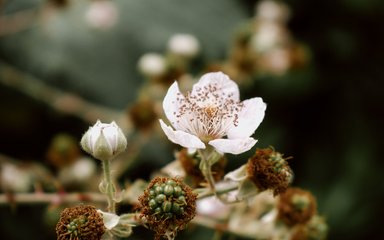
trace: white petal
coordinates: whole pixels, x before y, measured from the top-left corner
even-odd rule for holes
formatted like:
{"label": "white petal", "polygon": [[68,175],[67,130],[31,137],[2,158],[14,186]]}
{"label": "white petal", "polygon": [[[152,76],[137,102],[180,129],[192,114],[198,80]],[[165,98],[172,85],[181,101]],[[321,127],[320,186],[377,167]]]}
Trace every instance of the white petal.
{"label": "white petal", "polygon": [[257,140],[249,137],[248,138],[234,139],[216,139],[209,142],[210,145],[220,152],[227,153],[236,154],[240,154],[249,150],[256,144]]}
{"label": "white petal", "polygon": [[251,136],[255,131],[262,121],[265,115],[266,105],[261,98],[252,98],[242,102],[244,106],[241,110],[238,115],[238,122],[237,126],[234,126],[228,130],[227,135],[229,139],[239,138],[243,138]]}
{"label": "white petal", "polygon": [[165,114],[166,115],[168,119],[175,128],[177,128],[177,120],[176,115],[178,115],[179,111],[180,98],[181,99],[185,98],[184,97],[181,93],[179,89],[178,84],[177,82],[174,82],[170,87],[163,101],[163,107]]}
{"label": "white petal", "polygon": [[216,72],[212,73],[208,73],[202,76],[198,82],[193,86],[192,95],[196,93],[198,89],[201,89],[209,85],[215,84],[218,89],[227,96],[231,96],[232,99],[236,101],[236,102],[240,100],[239,95],[239,89],[237,84],[226,75],[224,73],[220,72]]}
{"label": "white petal", "polygon": [[238,182],[241,181],[245,180],[247,177],[247,165],[243,164],[245,165],[243,165],[237,169],[234,170],[226,174],[224,177],[225,180],[229,180]]}
{"label": "white petal", "polygon": [[109,230],[110,230],[116,226],[119,222],[120,218],[118,215],[112,213],[104,212],[100,210],[96,210],[103,215],[103,220],[105,227]]}
{"label": "white petal", "polygon": [[171,127],[167,126],[161,119],[159,121],[164,132],[167,136],[169,140],[186,148],[204,149],[205,148],[205,144],[197,137],[191,134],[178,130],[174,131]]}

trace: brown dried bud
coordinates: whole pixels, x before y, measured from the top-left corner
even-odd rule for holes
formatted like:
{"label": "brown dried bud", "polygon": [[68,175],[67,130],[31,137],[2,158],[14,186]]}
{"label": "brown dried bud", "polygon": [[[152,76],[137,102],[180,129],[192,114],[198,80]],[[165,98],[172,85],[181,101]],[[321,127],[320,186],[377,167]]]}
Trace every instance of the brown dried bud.
{"label": "brown dried bud", "polygon": [[178,178],[157,177],[150,182],[143,195],[139,197],[139,207],[141,214],[141,218],[148,224],[149,228],[155,232],[155,239],[160,239],[164,236],[175,236],[178,231],[184,229],[189,221],[192,220],[196,212],[196,204],[197,194],[192,193],[192,189],[185,184]]}
{"label": "brown dried bud", "polygon": [[92,240],[100,240],[105,231],[105,227],[104,225],[102,216],[98,213],[95,207],[88,205],[82,205],[78,206],[64,209],[61,213],[59,221],[56,226],[57,240],[79,240],[83,239]]}
{"label": "brown dried bud", "polygon": [[150,100],[141,100],[137,102],[129,109],[128,114],[135,128],[144,131],[151,128],[153,126],[154,122],[157,122],[158,118],[158,114],[155,109],[155,103]]}
{"label": "brown dried bud", "polygon": [[280,194],[280,197],[278,205],[278,218],[288,225],[288,226],[292,226],[298,224],[305,224],[316,214],[317,210],[317,206],[316,201],[313,195],[308,191],[303,190],[299,188],[290,188],[284,193]]}
{"label": "brown dried bud", "polygon": [[296,225],[292,230],[292,232],[290,240],[325,240],[327,237],[328,231],[328,227],[326,222],[324,218],[320,216],[316,215],[311,218],[312,219],[308,222],[309,223]]}
{"label": "brown dried bud", "polygon": [[283,157],[283,155],[275,151],[271,148],[267,148],[265,149],[257,149],[255,155],[248,160],[247,167],[247,175],[250,180],[252,180],[260,191],[263,191],[268,189],[273,190],[275,196],[285,191],[289,186],[292,180],[292,171]]}
{"label": "brown dried bud", "polygon": [[47,152],[47,159],[54,167],[59,168],[70,165],[77,160],[80,156],[80,149],[77,140],[73,137],[67,134],[57,134],[51,141],[50,145]]}

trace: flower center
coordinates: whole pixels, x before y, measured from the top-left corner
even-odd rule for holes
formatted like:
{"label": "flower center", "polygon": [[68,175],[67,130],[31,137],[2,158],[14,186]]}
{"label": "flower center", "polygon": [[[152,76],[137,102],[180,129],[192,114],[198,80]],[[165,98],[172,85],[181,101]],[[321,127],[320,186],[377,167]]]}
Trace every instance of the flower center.
{"label": "flower center", "polygon": [[190,133],[199,137],[202,141],[207,142],[214,139],[221,138],[226,135],[229,128],[238,125],[238,112],[242,109],[243,104],[235,100],[232,93],[226,93],[215,84],[209,84],[209,85],[196,89],[192,93],[188,93],[183,97],[178,97],[177,100],[179,104],[178,113],[175,113],[177,120],[175,124],[177,129]]}

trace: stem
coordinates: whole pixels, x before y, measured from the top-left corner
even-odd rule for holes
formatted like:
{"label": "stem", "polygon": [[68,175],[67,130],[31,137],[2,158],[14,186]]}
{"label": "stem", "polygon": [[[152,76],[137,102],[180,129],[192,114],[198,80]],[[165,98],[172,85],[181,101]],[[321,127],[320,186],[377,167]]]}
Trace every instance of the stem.
{"label": "stem", "polygon": [[238,186],[236,185],[231,185],[233,186],[228,186],[225,188],[219,189],[214,192],[210,191],[206,191],[201,193],[198,195],[198,199],[201,199],[206,198],[211,196],[216,195],[218,196],[238,189]]}
{"label": "stem", "polygon": [[[211,191],[211,192],[215,193],[215,181],[214,181],[211,169],[211,166],[205,153],[207,153],[208,150],[203,151],[199,149],[197,150],[201,158],[200,169],[202,172],[206,180]],[[209,153],[206,155],[210,155]]]}
{"label": "stem", "polygon": [[102,161],[104,175],[104,179],[106,183],[108,204],[108,212],[114,213],[116,212],[115,205],[114,197],[115,191],[115,187],[112,180],[111,175],[110,166],[110,162],[109,160],[106,160]]}

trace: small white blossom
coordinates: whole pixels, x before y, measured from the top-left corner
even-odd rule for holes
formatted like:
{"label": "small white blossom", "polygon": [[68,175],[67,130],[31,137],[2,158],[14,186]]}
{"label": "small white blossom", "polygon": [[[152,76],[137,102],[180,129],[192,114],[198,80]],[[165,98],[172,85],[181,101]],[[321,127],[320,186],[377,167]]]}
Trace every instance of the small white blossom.
{"label": "small white blossom", "polygon": [[27,170],[29,169],[23,169],[19,167],[9,163],[5,163],[0,165],[0,185],[3,190],[9,190],[15,192],[27,192],[31,189],[32,185],[32,178],[31,173]]}
{"label": "small white blossom", "polygon": [[192,149],[202,149],[206,148],[206,144],[213,146],[219,153],[226,153],[239,154],[247,151],[254,146],[257,141],[251,136],[257,128],[263,119],[266,105],[261,98],[253,98],[240,102],[239,91],[237,84],[226,75],[220,72],[205,74],[193,87],[192,91],[184,95],[180,91],[177,82],[173,83],[169,89],[163,101],[163,108],[168,119],[174,128],[167,126],[161,119],[160,122],[162,128],[169,140],[184,147]]}
{"label": "small white blossom", "polygon": [[198,40],[193,35],[187,34],[174,34],[169,41],[168,46],[169,51],[175,54],[191,58],[196,56],[200,50],[200,46]]}
{"label": "small white blossom", "polygon": [[81,140],[81,145],[83,149],[94,157],[100,160],[109,160],[125,150],[127,143],[127,141],[122,131],[115,122],[111,122],[110,124],[102,123],[98,120],[95,125],[88,130],[83,136]]}
{"label": "small white blossom", "polygon": [[92,178],[97,172],[97,167],[95,163],[91,158],[85,157],[79,159],[73,163],[60,169],[58,176],[59,179],[62,184],[67,185],[74,184],[82,186],[84,186],[84,184],[88,184],[88,181],[92,179]]}
{"label": "small white blossom", "polygon": [[285,32],[284,30],[280,25],[272,23],[261,23],[263,24],[259,24],[257,28],[255,33],[251,38],[251,46],[254,51],[258,53],[261,52],[265,52],[272,49],[277,47],[282,44],[283,44],[287,41],[287,37]]}
{"label": "small white blossom", "polygon": [[167,67],[166,62],[163,56],[159,54],[155,53],[147,53],[142,56],[139,60],[138,65],[139,71],[145,75],[150,76],[157,76],[161,75],[165,73]]}
{"label": "small white blossom", "polygon": [[93,1],[90,5],[85,14],[85,19],[88,24],[92,27],[105,30],[106,29],[108,29],[112,27],[116,24],[118,16],[118,10],[116,7],[115,3],[112,1]]}
{"label": "small white blossom", "polygon": [[262,21],[268,21],[281,22],[281,23],[285,22],[289,19],[290,13],[289,9],[286,4],[277,1],[271,0],[264,0],[259,3],[256,7],[256,18]]}

